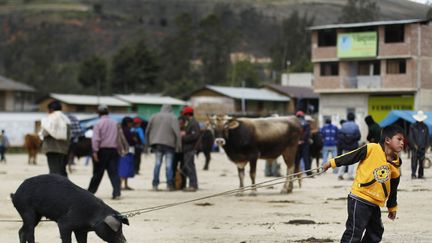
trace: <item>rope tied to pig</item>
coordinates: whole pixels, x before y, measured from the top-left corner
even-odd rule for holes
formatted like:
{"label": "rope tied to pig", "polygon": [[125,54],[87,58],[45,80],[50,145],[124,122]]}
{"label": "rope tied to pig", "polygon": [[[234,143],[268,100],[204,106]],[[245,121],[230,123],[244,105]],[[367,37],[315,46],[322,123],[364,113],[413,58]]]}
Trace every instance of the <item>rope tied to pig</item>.
{"label": "rope tied to pig", "polygon": [[[247,191],[255,190],[255,189],[273,186],[275,185],[287,183],[291,182],[305,178],[311,178],[318,175],[324,173],[321,166],[317,168],[299,172],[284,176],[281,176],[276,178],[251,185],[214,194],[198,198],[172,203],[150,207],[133,210],[121,212],[119,215],[121,217],[130,218],[142,214],[167,208],[174,207],[180,205],[194,202],[217,197],[230,195]],[[302,173],[314,172],[309,175],[298,177],[294,177],[304,174]],[[288,178],[292,179],[286,180]]]}
{"label": "rope tied to pig", "polygon": [[[247,191],[251,191],[260,188],[268,187],[276,185],[281,184],[287,183],[306,178],[310,178],[324,173],[321,166],[317,168],[299,172],[284,176],[282,176],[251,185],[218,193],[217,193],[202,197],[183,201],[150,207],[121,212],[117,215],[118,217],[129,218],[146,213],[185,204],[203,200],[217,197],[226,196]],[[0,219],[0,223],[3,222],[23,222],[19,219]],[[303,174],[304,173],[313,172],[309,175],[305,175],[300,177],[295,177]],[[40,221],[42,222],[53,221],[48,219],[44,219]]]}

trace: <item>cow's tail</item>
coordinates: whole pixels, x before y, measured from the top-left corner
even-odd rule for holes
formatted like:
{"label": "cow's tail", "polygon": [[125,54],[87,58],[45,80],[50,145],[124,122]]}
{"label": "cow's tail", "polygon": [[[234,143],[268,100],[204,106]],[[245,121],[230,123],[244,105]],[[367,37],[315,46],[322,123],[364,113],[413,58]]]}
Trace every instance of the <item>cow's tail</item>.
{"label": "cow's tail", "polygon": [[10,197],[12,201],[14,197],[14,193],[10,193]]}

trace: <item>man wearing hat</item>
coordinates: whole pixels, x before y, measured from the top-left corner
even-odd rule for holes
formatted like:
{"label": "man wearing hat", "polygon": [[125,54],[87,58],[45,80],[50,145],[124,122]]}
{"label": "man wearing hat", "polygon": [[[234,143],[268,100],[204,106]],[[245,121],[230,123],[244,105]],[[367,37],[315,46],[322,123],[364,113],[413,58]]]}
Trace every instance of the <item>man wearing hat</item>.
{"label": "man wearing hat", "polygon": [[120,179],[118,173],[118,166],[120,153],[123,153],[121,146],[119,144],[119,136],[120,136],[117,123],[114,119],[110,118],[108,108],[106,105],[99,105],[98,112],[100,120],[94,125],[92,139],[93,161],[93,174],[89,186],[88,191],[94,194],[97,191],[105,171],[106,169],[113,188],[112,199],[115,200],[120,199]]}
{"label": "man wearing hat", "polygon": [[[429,147],[429,130],[427,126],[424,122],[427,118],[427,115],[421,110],[412,116],[416,121],[415,123],[411,124],[410,128],[409,139],[410,147],[412,151],[411,164],[412,173],[411,176],[412,179],[423,178],[423,174],[424,170],[423,166],[423,162],[425,158],[425,153]],[[418,166],[418,176],[416,176],[417,168]]]}
{"label": "man wearing hat", "polygon": [[189,180],[189,187],[185,188],[184,191],[195,192],[198,188],[198,183],[195,163],[194,161],[197,145],[200,138],[200,128],[198,123],[194,117],[194,111],[192,107],[187,106],[182,109],[182,114],[186,119],[186,126],[184,134],[182,134],[182,145],[184,164],[182,170],[185,174],[185,175]]}

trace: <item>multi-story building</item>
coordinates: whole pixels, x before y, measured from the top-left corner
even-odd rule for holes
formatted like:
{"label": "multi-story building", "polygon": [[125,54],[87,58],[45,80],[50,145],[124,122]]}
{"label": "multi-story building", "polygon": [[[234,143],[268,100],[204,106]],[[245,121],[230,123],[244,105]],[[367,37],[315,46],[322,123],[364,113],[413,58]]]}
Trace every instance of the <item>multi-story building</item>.
{"label": "multi-story building", "polygon": [[361,126],[362,134],[366,136],[367,128],[363,120],[366,115],[372,115],[377,122],[384,118],[391,110],[432,110],[432,27],[429,21],[420,19],[412,20],[386,21],[318,26],[310,27],[312,39],[312,61],[314,65],[314,91],[320,95],[320,118],[331,117],[334,123],[346,118],[347,112],[355,112],[357,123]]}

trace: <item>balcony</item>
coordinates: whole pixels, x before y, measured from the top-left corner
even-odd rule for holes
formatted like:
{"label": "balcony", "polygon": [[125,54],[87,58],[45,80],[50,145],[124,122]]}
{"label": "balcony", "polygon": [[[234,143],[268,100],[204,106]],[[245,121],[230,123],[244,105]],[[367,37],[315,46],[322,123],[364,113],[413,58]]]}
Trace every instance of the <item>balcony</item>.
{"label": "balcony", "polygon": [[352,76],[348,77],[345,77],[341,79],[340,87],[344,89],[363,89],[361,90],[368,89],[381,89],[382,87],[382,81],[380,76]]}

